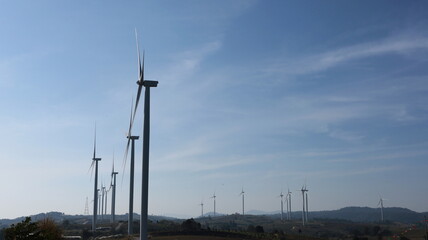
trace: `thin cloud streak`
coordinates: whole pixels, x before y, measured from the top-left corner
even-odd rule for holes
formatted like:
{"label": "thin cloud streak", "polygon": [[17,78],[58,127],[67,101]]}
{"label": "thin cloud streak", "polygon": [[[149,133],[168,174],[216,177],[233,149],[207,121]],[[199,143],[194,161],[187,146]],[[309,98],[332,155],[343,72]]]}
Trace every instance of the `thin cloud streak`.
{"label": "thin cloud streak", "polygon": [[428,51],[428,38],[422,37],[409,38],[395,37],[391,37],[380,41],[378,41],[346,47],[311,56],[308,56],[301,59],[290,61],[286,60],[285,62],[282,60],[272,66],[265,69],[265,72],[270,73],[285,73],[295,75],[308,74],[326,70],[353,60],[386,54],[396,54],[404,56],[418,50]]}

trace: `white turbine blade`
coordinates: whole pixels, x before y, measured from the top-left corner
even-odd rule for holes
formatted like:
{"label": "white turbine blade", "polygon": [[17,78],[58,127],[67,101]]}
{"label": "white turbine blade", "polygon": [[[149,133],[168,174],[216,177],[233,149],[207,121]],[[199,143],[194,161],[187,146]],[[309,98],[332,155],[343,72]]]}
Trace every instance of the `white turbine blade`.
{"label": "white turbine blade", "polygon": [[127,160],[127,158],[131,141],[131,138],[130,138],[132,134],[131,135],[132,130],[133,118],[133,99],[132,97],[131,106],[131,110],[129,126],[128,133],[128,138],[126,148],[124,155],[122,167],[122,175],[121,184],[123,185],[124,176]]}
{"label": "white turbine blade", "polygon": [[140,53],[138,39],[138,34],[136,28],[135,29],[136,45],[137,49],[138,61],[138,65],[139,73],[138,71],[139,79],[140,81],[141,79],[141,66]]}
{"label": "white turbine blade", "polygon": [[88,170],[88,174],[90,170],[91,173],[91,178],[89,179],[92,179],[93,174],[93,170],[95,163],[95,161],[92,161],[92,162],[89,169]]}
{"label": "white turbine blade", "polygon": [[96,123],[95,121],[94,136],[94,147],[93,154],[93,158],[96,158]]}
{"label": "white turbine blade", "polygon": [[138,78],[138,89],[137,94],[135,107],[134,111],[134,115],[132,119],[132,124],[134,121],[135,117],[139,102],[141,95],[143,85],[144,77],[144,50],[143,53],[143,59],[142,63],[141,63],[139,46],[138,41],[137,31],[135,30],[136,37],[136,41],[138,58],[139,80]]}

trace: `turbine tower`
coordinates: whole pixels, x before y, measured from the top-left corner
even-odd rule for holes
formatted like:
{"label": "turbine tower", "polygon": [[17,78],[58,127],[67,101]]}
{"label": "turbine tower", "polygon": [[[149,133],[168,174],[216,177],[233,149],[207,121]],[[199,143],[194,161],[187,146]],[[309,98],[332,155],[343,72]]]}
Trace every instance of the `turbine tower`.
{"label": "turbine tower", "polygon": [[[129,127],[127,137],[128,138],[127,145],[124,158],[124,167],[126,166],[126,162],[129,149],[130,144],[131,145],[131,149],[130,170],[130,180],[129,201],[128,222],[128,235],[132,235],[133,233],[133,215],[134,211],[133,211],[134,189],[134,179],[135,151],[135,140],[139,140],[139,136],[132,136],[131,132],[132,132],[133,121],[135,117],[135,112],[133,112],[133,102],[132,100],[131,109],[131,113]],[[138,103],[137,101],[136,106]]]}
{"label": "turbine tower", "polygon": [[244,199],[245,193],[243,189],[243,187],[240,194],[242,197],[242,215],[246,214],[245,213],[244,208]]}
{"label": "turbine tower", "polygon": [[204,215],[203,208],[204,205],[202,200],[200,204],[201,208],[201,217],[202,219]]}
{"label": "turbine tower", "polygon": [[303,185],[300,191],[302,192],[302,195],[303,206],[302,213],[302,223],[304,227],[305,223],[305,217],[306,219],[305,215],[306,217],[305,210],[305,191],[306,191]]}
{"label": "turbine tower", "polygon": [[97,213],[98,205],[97,207],[98,201],[98,190],[97,186],[98,182],[98,162],[101,161],[101,158],[97,158],[96,155],[96,125],[95,125],[94,144],[94,148],[92,162],[91,167],[92,169],[95,168],[94,193],[94,205],[93,212],[92,227],[92,231],[95,232],[96,228],[97,217]]}
{"label": "turbine tower", "polygon": [[104,198],[105,194],[105,187],[102,183],[101,192],[101,218],[103,221],[104,217],[104,208],[105,196]]}
{"label": "turbine tower", "polygon": [[104,212],[104,216],[107,216],[107,212],[108,200],[108,194],[111,188],[111,184],[110,187],[110,188],[106,190],[105,191],[105,199]]}
{"label": "turbine tower", "polygon": [[133,213],[134,213],[133,209],[134,189],[134,176],[135,148],[135,140],[139,140],[139,136],[133,136],[129,135],[128,137],[132,142],[131,147],[131,151],[130,170],[130,186],[129,205],[128,225],[128,234],[131,235],[133,234]]}
{"label": "turbine tower", "polygon": [[292,210],[291,205],[291,197],[292,191],[291,193],[289,189],[288,188],[288,192],[287,195],[288,199],[287,203],[288,201],[288,207],[289,205],[288,210],[288,220],[291,220],[291,214]]}
{"label": "turbine tower", "polygon": [[386,199],[383,199],[380,195],[380,199],[378,205],[379,207],[380,205],[381,215],[381,222],[384,222],[384,215],[383,210],[384,206],[383,205],[383,201]]}
{"label": "turbine tower", "polygon": [[[283,221],[283,200],[284,194],[283,196],[282,190],[279,196],[281,199],[281,205],[280,203],[281,211],[281,221]],[[287,208],[288,210],[288,206],[287,204]]]}
{"label": "turbine tower", "polygon": [[215,191],[213,195],[211,198],[213,198],[213,202],[214,210],[213,215],[216,216],[216,198]]}
{"label": "turbine tower", "polygon": [[84,211],[84,215],[89,215],[89,210],[88,201],[88,197],[86,197],[85,207]]}
{"label": "turbine tower", "polygon": [[[145,86],[144,112],[143,142],[142,170],[141,212],[140,219],[140,240],[148,240],[148,191],[149,171],[149,167],[150,125],[150,88],[157,87],[159,81],[152,81],[144,79],[144,51],[143,54],[143,60],[141,64],[140,59],[140,55],[139,51],[137,33],[136,35],[138,56],[139,74],[139,78],[137,82],[138,86],[137,98],[136,103],[135,109],[137,109],[138,103],[141,93],[142,87]],[[134,116],[135,118],[135,111]]]}
{"label": "turbine tower", "polygon": [[97,189],[98,193],[98,214],[101,215],[101,196],[100,189]]}
{"label": "turbine tower", "polygon": [[285,197],[286,211],[286,219],[289,220],[289,206],[288,202],[289,198],[288,200],[288,194],[286,194]]}
{"label": "turbine tower", "polygon": [[305,190],[304,188],[305,193],[306,209],[305,208],[306,212],[305,214],[306,222],[308,222],[308,193],[307,193],[308,191],[306,187],[306,183],[305,185]]}
{"label": "turbine tower", "polygon": [[116,190],[116,175],[119,173],[114,171],[114,156],[113,158],[113,164],[111,176],[112,180],[112,185],[111,183],[112,189],[112,199],[111,212],[112,218],[111,220],[113,224],[115,221],[115,208]]}

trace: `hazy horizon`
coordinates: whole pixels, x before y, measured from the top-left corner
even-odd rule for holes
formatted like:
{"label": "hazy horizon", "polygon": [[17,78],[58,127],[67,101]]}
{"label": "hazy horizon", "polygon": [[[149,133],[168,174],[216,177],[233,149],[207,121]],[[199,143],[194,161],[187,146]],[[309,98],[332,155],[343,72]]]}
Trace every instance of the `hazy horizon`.
{"label": "hazy horizon", "polygon": [[[245,208],[272,211],[279,210],[279,193],[293,191],[293,210],[298,211],[302,200],[298,190],[306,183],[308,187],[309,211],[340,209],[347,206],[377,207],[380,196],[386,199],[385,207],[404,207],[419,212],[427,211],[428,186],[424,182],[428,165],[428,28],[428,3],[421,1],[338,1],[321,2],[241,0],[200,1],[196,0],[130,1],[125,3],[112,1],[24,1],[15,2],[4,1],[0,10],[0,110],[0,162],[2,166],[0,218],[11,218],[52,211],[83,215],[87,196],[90,214],[94,183],[89,170],[92,159],[94,123],[97,122],[97,156],[101,157],[99,183],[109,184],[113,158],[118,171],[116,213],[123,214],[128,211],[129,165],[123,170],[123,160],[132,98],[136,96],[138,73],[134,31],[138,30],[140,47],[145,50],[145,77],[160,82],[151,92],[151,118],[149,214],[159,215],[171,213],[195,216],[200,214],[199,202],[204,201],[206,211],[212,211],[211,195],[217,194],[217,212],[232,213],[241,211],[241,188],[246,192]],[[141,184],[141,156],[142,140],[136,141],[135,212],[140,212]],[[142,136],[142,100],[132,133]]]}

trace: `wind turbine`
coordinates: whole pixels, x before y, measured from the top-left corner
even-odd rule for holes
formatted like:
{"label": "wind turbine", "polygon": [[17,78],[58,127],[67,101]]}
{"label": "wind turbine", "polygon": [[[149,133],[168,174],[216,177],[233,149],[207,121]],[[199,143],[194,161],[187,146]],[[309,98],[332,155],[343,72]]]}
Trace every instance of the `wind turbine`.
{"label": "wind turbine", "polygon": [[300,191],[302,192],[302,200],[303,204],[302,215],[302,223],[304,227],[305,224],[306,215],[305,204],[305,193],[307,190],[306,191],[306,187],[305,185],[303,186],[302,187]]}
{"label": "wind turbine", "polygon": [[288,201],[288,207],[289,205],[288,210],[288,220],[291,220],[291,214],[292,210],[291,205],[291,197],[292,191],[291,193],[289,189],[288,188],[288,192],[287,195],[288,199],[287,203]]}
{"label": "wind turbine", "polygon": [[306,186],[307,187],[305,183],[305,190],[304,188],[305,193],[306,209],[305,208],[306,212],[305,216],[306,218],[306,222],[308,222],[308,193],[306,193],[310,190],[307,190]]}
{"label": "wind turbine", "polygon": [[[135,140],[139,140],[139,136],[132,136],[131,131],[132,133],[132,130],[133,120],[135,116],[135,112],[133,112],[133,102],[131,105],[131,112],[129,128],[127,137],[128,141],[125,153],[124,166],[126,165],[126,160],[129,148],[130,142],[131,144],[131,149],[130,170],[130,182],[129,203],[128,224],[128,234],[131,235],[133,234],[133,215],[134,211],[133,211],[134,189],[134,175],[135,153]],[[138,103],[137,101],[136,106]]]}
{"label": "wind turbine", "polygon": [[383,205],[383,201],[386,199],[383,199],[379,194],[380,199],[378,205],[379,207],[380,205],[381,215],[381,222],[384,222],[384,215],[383,210],[384,206]]}
{"label": "wind turbine", "polygon": [[202,219],[204,215],[203,208],[204,205],[202,200],[200,204],[201,208],[201,217]]}
{"label": "wind turbine", "polygon": [[113,164],[111,176],[112,180],[112,185],[111,183],[112,189],[112,203],[111,207],[112,223],[116,222],[115,221],[115,207],[116,189],[116,175],[119,173],[114,171],[114,155],[113,157]]}
{"label": "wind turbine", "polygon": [[94,204],[93,213],[92,226],[92,230],[94,233],[96,229],[97,215],[97,211],[98,205],[97,207],[98,201],[98,190],[97,186],[98,182],[98,161],[101,161],[101,158],[97,158],[96,155],[96,125],[95,125],[94,144],[94,149],[93,154],[92,163],[90,168],[95,168],[95,172],[94,191]]}
{"label": "wind turbine", "polygon": [[213,202],[214,204],[213,207],[214,205],[214,210],[213,214],[215,217],[216,213],[216,198],[215,191],[213,195],[211,198],[213,198]]}
{"label": "wind turbine", "polygon": [[84,211],[84,215],[89,215],[89,210],[88,201],[88,197],[86,197],[85,207]]}
{"label": "wind turbine", "polygon": [[104,214],[107,218],[107,214],[108,198],[108,194],[111,188],[111,184],[108,190],[107,188],[105,191],[105,201],[104,210]]}
{"label": "wind turbine", "polygon": [[[283,221],[283,198],[284,196],[282,190],[279,196],[281,199],[281,206],[280,204],[281,208],[281,221]],[[288,209],[288,204],[287,207]]]}
{"label": "wind turbine", "polygon": [[242,190],[240,194],[242,197],[242,214],[243,216],[245,212],[244,209],[244,199],[245,193],[242,187]]}
{"label": "wind turbine", "polygon": [[98,193],[98,214],[101,214],[101,196],[100,189],[97,189]]}
{"label": "wind turbine", "polygon": [[102,201],[101,206],[101,218],[104,219],[104,208],[105,196],[104,198],[105,194],[105,187],[102,183],[101,192],[101,201],[102,199],[101,203]]}
{"label": "wind turbine", "polygon": [[[137,82],[138,86],[137,99],[139,99],[139,95],[141,94],[141,89],[144,85],[145,88],[144,113],[143,144],[142,169],[142,184],[141,199],[140,232],[140,240],[148,240],[148,192],[149,170],[149,152],[150,130],[150,87],[157,87],[159,81],[154,81],[144,80],[144,51],[143,54],[143,61],[141,65],[140,61],[140,57],[138,45],[138,39],[136,34],[137,44],[139,68],[139,79]],[[138,106],[138,100],[135,105]],[[135,117],[135,111],[134,114]]]}

